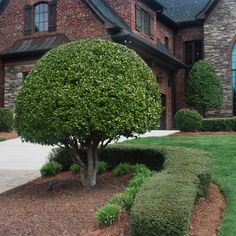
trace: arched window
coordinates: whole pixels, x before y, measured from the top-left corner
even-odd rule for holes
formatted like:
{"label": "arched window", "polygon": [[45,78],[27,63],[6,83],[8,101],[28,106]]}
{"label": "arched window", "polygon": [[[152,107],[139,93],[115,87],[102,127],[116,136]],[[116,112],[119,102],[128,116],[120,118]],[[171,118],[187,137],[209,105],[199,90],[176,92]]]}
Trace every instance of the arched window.
{"label": "arched window", "polygon": [[236,42],[233,48],[232,55],[232,83],[233,99],[233,114],[236,115]]}
{"label": "arched window", "polygon": [[43,32],[48,31],[48,24],[49,20],[48,13],[48,4],[46,3],[38,3],[38,4],[34,6],[34,18],[35,32]]}

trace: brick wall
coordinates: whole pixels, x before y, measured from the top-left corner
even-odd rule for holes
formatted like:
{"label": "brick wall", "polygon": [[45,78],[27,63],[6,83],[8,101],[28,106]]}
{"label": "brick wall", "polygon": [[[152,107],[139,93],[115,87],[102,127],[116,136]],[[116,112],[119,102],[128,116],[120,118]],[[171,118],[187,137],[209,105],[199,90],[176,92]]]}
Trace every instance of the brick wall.
{"label": "brick wall", "polygon": [[24,35],[24,5],[27,4],[33,5],[41,1],[38,0],[26,0],[22,1],[16,0],[12,0],[7,9],[0,17],[0,51],[1,51],[11,46],[16,40],[36,37],[41,36],[58,34],[63,33],[71,40],[82,38],[95,37],[109,37],[106,29],[103,24],[91,9],[87,5],[83,0],[78,1],[72,0],[58,0],[57,7],[57,31],[51,32],[34,33],[29,35]]}
{"label": "brick wall", "polygon": [[236,41],[236,7],[235,0],[222,0],[208,18],[204,26],[205,50],[205,59],[214,66],[217,73],[221,80],[222,85],[224,90],[224,104],[221,109],[217,109],[209,113],[209,115],[222,116],[232,116],[233,99],[232,88],[232,82],[231,67],[232,57],[231,59],[233,45]]}
{"label": "brick wall", "polygon": [[143,34],[143,33],[136,30],[135,13],[135,5],[137,4],[143,9],[153,16],[156,16],[156,11],[151,8],[145,4],[145,1],[135,0],[115,0],[117,1],[111,0],[107,0],[105,1],[111,5],[112,7],[123,19],[130,27],[132,31],[138,34],[146,39],[150,42],[156,45],[158,40],[161,40],[162,43],[166,42],[165,41],[165,37],[169,38],[170,51],[173,52],[173,39],[174,35],[173,31],[169,29],[164,25],[158,21],[158,17],[155,21],[154,24],[155,37],[153,39],[148,35]]}
{"label": "brick wall", "polygon": [[132,21],[133,21],[132,16],[133,18],[132,9],[132,5],[133,0],[106,0],[106,1],[118,14],[128,25],[129,26],[131,27]]}
{"label": "brick wall", "polygon": [[4,105],[4,77],[5,73],[4,64],[0,62],[0,107],[3,107]]}
{"label": "brick wall", "polygon": [[152,69],[157,78],[157,82],[158,82],[160,86],[160,90],[161,94],[165,95],[166,99],[166,105],[165,109],[166,117],[165,123],[166,121],[166,127],[167,129],[171,129],[173,125],[173,121],[172,106],[173,108],[172,99],[172,82],[173,78],[171,78],[171,74],[166,70],[162,68],[156,64],[152,64]]}
{"label": "brick wall", "polygon": [[[57,5],[57,30],[53,32],[47,32],[33,33],[29,35],[24,35],[24,5],[27,4],[33,5],[41,1],[38,0],[26,0],[22,1],[16,0],[12,0],[8,7],[0,17],[0,52],[10,47],[16,41],[22,39],[35,38],[35,37],[59,34],[63,33],[71,40],[93,37],[96,37],[110,39],[110,37],[102,22],[83,0],[78,1],[72,0],[62,1],[64,0],[58,0]],[[20,86],[22,79],[19,73],[21,67],[10,65],[12,66],[6,68],[5,98],[4,100],[4,65],[1,61],[0,68],[0,106],[3,106],[3,101],[5,100],[5,106],[12,106],[15,99],[16,94],[18,90],[17,86]],[[13,74],[17,77],[14,78]],[[12,95],[9,95],[11,91]]]}

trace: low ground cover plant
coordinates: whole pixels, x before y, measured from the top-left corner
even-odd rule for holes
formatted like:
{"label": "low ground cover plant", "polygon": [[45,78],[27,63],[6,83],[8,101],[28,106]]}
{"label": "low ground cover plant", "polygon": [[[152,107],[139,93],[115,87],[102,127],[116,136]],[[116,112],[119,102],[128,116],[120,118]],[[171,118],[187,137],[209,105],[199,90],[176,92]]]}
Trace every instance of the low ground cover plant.
{"label": "low ground cover plant", "polygon": [[115,168],[112,173],[116,176],[121,176],[126,174],[131,173],[132,169],[132,165],[128,163],[121,163],[116,167]]}
{"label": "low ground cover plant", "polygon": [[106,226],[112,225],[118,219],[121,209],[118,203],[109,203],[107,204],[101,208],[99,210],[96,215],[97,220],[103,225]]}
{"label": "low ground cover plant", "polygon": [[74,174],[78,174],[80,171],[80,166],[77,164],[72,164],[70,167],[70,172]]}
{"label": "low ground cover plant", "polygon": [[98,164],[97,169],[97,173],[100,174],[101,174],[108,170],[109,166],[107,162],[101,161],[99,161]]}
{"label": "low ground cover plant", "polygon": [[49,162],[56,162],[62,165],[63,169],[63,171],[69,171],[71,166],[72,165],[76,163],[74,162],[69,153],[66,149],[58,147],[59,148],[53,148],[51,152],[49,154],[48,158]]}
{"label": "low ground cover plant", "polygon": [[[123,193],[120,193],[115,195],[109,200],[107,204],[106,204],[97,211],[96,216],[96,217],[100,224],[105,225],[110,225],[114,223],[118,218],[121,212],[125,210],[130,210],[134,202],[137,193],[142,185],[147,179],[153,175],[153,172],[151,171],[144,165],[143,164],[131,165],[127,163],[122,163],[116,167],[113,171],[112,173],[117,176],[118,176],[125,175],[131,173],[133,174],[133,178],[125,189]],[[117,169],[119,174],[117,175]]]}
{"label": "low ground cover plant", "polygon": [[53,161],[51,162],[44,164],[40,170],[42,176],[53,176],[57,174],[62,171],[63,168],[62,165],[56,162]]}

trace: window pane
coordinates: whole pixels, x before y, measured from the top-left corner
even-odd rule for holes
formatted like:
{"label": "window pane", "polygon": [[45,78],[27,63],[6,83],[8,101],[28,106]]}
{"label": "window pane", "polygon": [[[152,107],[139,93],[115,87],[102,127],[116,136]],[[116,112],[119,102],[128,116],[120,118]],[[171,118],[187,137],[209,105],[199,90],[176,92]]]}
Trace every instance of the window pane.
{"label": "window pane", "polygon": [[44,30],[47,31],[48,29],[48,22],[44,22]]}
{"label": "window pane", "polygon": [[38,7],[41,5],[36,5],[35,8],[35,13],[39,13],[40,9],[39,11],[40,8]]}
{"label": "window pane", "polygon": [[48,13],[44,13],[44,21],[48,22]]}
{"label": "window pane", "polygon": [[39,19],[40,15],[39,14],[35,14],[35,22],[39,22]]}
{"label": "window pane", "polygon": [[141,30],[143,33],[148,35],[149,33],[149,19],[150,21],[149,17],[149,13],[142,9],[141,10],[141,19],[142,17],[141,22],[142,22],[141,26]]}
{"label": "window pane", "polygon": [[233,100],[233,115],[236,115],[236,43],[235,43],[232,53],[232,84]]}
{"label": "window pane", "polygon": [[35,32],[39,32],[48,31],[48,4],[44,3],[40,3],[35,6],[35,24]]}

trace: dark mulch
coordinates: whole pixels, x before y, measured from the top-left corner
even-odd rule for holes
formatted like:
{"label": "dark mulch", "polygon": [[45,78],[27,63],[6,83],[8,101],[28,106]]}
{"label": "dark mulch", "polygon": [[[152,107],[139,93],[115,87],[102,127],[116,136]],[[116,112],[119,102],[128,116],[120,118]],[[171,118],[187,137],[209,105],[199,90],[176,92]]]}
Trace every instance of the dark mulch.
{"label": "dark mulch", "polygon": [[[20,187],[0,195],[0,236],[27,235],[51,235],[49,236],[67,235],[71,236],[76,235],[85,235],[90,232],[94,232],[100,228],[95,218],[95,212],[100,207],[110,198],[116,193],[121,192],[127,184],[131,176],[114,177],[111,173],[106,173],[98,177],[97,185],[93,188],[84,188],[79,181],[79,176],[64,172],[55,177],[50,178],[40,178]],[[47,191],[48,180],[53,181],[53,191]]]}

